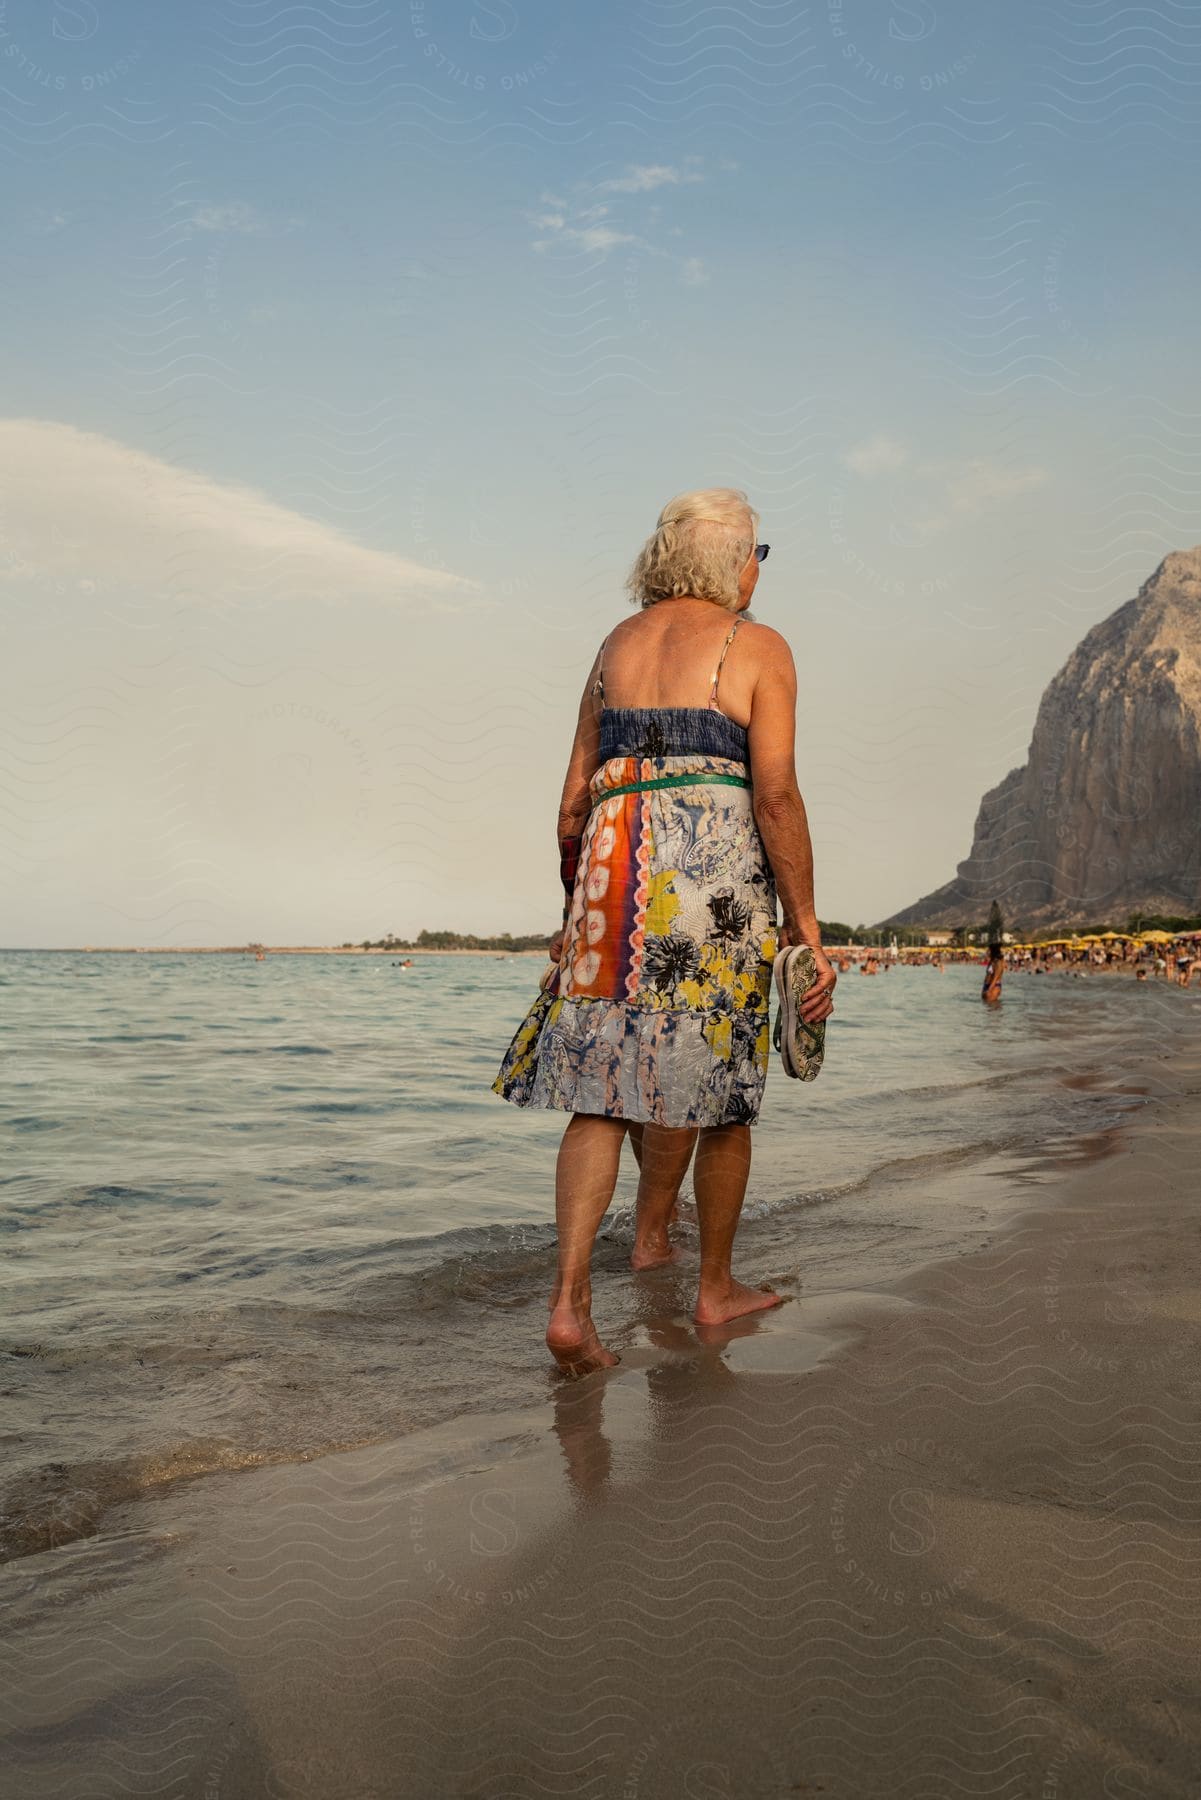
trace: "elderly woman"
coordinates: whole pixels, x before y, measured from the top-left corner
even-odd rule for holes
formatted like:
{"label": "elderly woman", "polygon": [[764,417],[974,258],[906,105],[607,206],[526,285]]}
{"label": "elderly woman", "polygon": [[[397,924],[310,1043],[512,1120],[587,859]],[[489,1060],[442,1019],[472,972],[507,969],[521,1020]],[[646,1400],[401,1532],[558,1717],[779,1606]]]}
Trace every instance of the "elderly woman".
{"label": "elderly woman", "polygon": [[591,1318],[591,1255],[597,1228],[612,1200],[624,1134],[633,1122],[642,1125],[643,1188],[666,1216],[694,1148],[701,1265],[695,1320],[715,1326],[780,1302],[780,1295],[735,1280],[730,1259],[750,1169],[750,1128],[758,1118],[769,1061],[772,964],[778,948],[805,941],[816,951],[819,978],[800,1008],[811,1022],[829,1016],[836,977],[820,946],[813,894],[811,842],[794,764],[796,673],[787,640],[747,612],[768,547],[756,543],[758,516],[739,489],[686,492],[667,504],[626,583],[641,611],[610,631],[588,671],[561,802],[556,834],[568,904],[549,953],[555,966],[506,1051],[491,1089],[519,1106],[540,1105],[572,1113],[558,1153],[556,1188],[559,1264],[546,1343],[563,1370],[578,1375],[619,1361],[601,1342]]}

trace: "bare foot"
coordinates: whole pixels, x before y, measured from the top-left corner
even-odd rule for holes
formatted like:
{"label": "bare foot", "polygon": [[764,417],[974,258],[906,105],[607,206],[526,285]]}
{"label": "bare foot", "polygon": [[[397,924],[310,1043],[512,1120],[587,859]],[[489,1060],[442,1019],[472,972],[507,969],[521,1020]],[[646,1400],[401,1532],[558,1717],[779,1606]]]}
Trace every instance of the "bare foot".
{"label": "bare foot", "polygon": [[768,1287],[752,1288],[731,1278],[726,1283],[701,1288],[694,1316],[695,1322],[705,1325],[720,1325],[756,1311],[768,1309],[784,1303],[785,1297]]}
{"label": "bare foot", "polygon": [[636,1208],[635,1231],[635,1242],[630,1258],[630,1268],[638,1271],[664,1266],[678,1260],[679,1252],[669,1241],[668,1228],[679,1221],[679,1201],[678,1194],[664,1213],[657,1205],[652,1218],[650,1205],[643,1205]]}
{"label": "bare foot", "polygon": [[665,1228],[638,1230],[629,1260],[631,1268],[640,1271],[664,1266],[679,1260],[679,1249],[671,1244]]}
{"label": "bare foot", "polygon": [[602,1345],[588,1311],[577,1308],[568,1298],[554,1306],[546,1335],[546,1342],[560,1369],[569,1376],[581,1376],[599,1369],[616,1366],[621,1359]]}

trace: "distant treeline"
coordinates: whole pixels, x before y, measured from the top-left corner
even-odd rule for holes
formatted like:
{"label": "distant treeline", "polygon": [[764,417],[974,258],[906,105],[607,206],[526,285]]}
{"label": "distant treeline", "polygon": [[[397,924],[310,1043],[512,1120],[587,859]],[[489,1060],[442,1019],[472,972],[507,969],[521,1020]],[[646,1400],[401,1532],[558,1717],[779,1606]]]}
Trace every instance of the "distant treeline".
{"label": "distant treeline", "polygon": [[[502,951],[510,953],[545,948],[550,938],[544,933],[516,936],[506,933],[487,937],[448,931],[422,930],[414,941],[389,934],[377,940],[344,943],[340,948],[349,949],[405,951],[413,949]],[[853,929],[843,923],[819,921],[823,942],[869,942],[894,935],[901,944],[924,943],[924,933],[916,930],[898,930],[890,934],[875,932],[873,927],[859,926]]]}
{"label": "distant treeline", "polygon": [[357,944],[349,942],[342,944],[342,949],[385,950],[401,951],[414,949],[498,951],[512,953],[545,948],[549,941],[548,933],[514,936],[507,933],[486,937],[447,931],[434,931],[422,930],[414,941],[389,934],[377,940],[364,940]]}
{"label": "distant treeline", "polygon": [[[388,934],[378,939],[343,943],[342,949],[401,951],[416,949],[443,950],[472,950],[513,953],[543,949],[550,940],[545,932],[516,936],[506,933],[489,936],[443,931],[422,930],[414,941]],[[885,945],[895,940],[900,948],[926,944],[927,929],[922,927],[882,927],[859,924],[854,927],[839,921],[819,921],[822,943],[833,945],[849,943]],[[1201,928],[1201,916],[1138,915],[1132,915],[1121,927],[1105,922],[1068,928],[1078,935],[1099,935],[1108,930],[1143,931],[1147,930],[1182,931]],[[954,936],[959,943],[985,942],[988,932],[988,920],[956,928]],[[1055,930],[1043,929],[1039,937],[1056,936]]]}

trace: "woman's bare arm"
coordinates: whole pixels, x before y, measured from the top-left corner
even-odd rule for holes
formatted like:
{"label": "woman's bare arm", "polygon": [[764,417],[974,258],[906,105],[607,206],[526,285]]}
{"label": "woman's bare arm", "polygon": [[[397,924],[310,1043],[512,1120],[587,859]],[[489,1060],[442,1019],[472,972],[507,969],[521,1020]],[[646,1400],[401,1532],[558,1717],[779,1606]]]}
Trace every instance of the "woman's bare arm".
{"label": "woman's bare arm", "polygon": [[748,733],[754,817],[770,861],[786,928],[791,929],[795,940],[819,946],[820,938],[813,891],[813,853],[805,807],[799,788],[795,766],[795,728],[797,681],[791,649],[781,634],[760,625],[760,633],[769,638],[762,651],[762,664],[756,675]]}
{"label": "woman's bare arm", "polygon": [[771,869],[783,915],[780,935],[782,944],[806,943],[817,952],[819,980],[802,1001],[801,1014],[811,1022],[826,1017],[832,1009],[831,995],[837,976],[821,948],[819,924],[815,907],[813,853],[806,811],[797,780],[795,764],[796,671],[788,641],[770,627],[759,626],[761,659],[754,686],[748,738],[751,771],[753,813]]}
{"label": "woman's bare arm", "polygon": [[557,844],[565,837],[581,832],[590,810],[590,781],[598,766],[599,752],[599,727],[592,691],[599,669],[601,653],[598,649],[586,680],[578,708],[576,729],[562,790],[556,829]]}
{"label": "woman's bare arm", "polygon": [[[556,850],[568,904],[582,836],[590,810],[590,780],[598,765],[599,747],[599,727],[592,691],[600,666],[601,653],[598,649],[584,686],[577,714],[577,725],[563,786],[556,826]],[[550,956],[557,962],[561,954],[567,911],[565,903],[563,924],[550,941]]]}

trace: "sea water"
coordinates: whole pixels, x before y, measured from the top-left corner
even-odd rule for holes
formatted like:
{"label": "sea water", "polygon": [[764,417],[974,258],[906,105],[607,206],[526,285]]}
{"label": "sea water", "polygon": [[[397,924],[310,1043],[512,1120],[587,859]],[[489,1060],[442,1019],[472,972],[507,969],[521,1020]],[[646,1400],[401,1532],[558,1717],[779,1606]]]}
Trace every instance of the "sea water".
{"label": "sea water", "polygon": [[[0,1548],[11,1557],[103,1528],[113,1506],[163,1485],[214,1469],[307,1456],[545,1397],[551,1375],[542,1337],[554,1264],[554,1155],[567,1118],[516,1108],[489,1090],[544,965],[537,957],[416,955],[410,968],[383,956],[0,952],[0,1334],[5,1422]],[[805,1294],[872,1286],[979,1240],[1013,1204],[1015,1179],[1111,1127],[1139,1101],[1139,1058],[1168,1062],[1201,997],[1133,979],[1009,974],[1000,1008],[984,1008],[979,968],[847,973],[819,1078],[789,1081],[774,1054],[759,1122],[735,1270]],[[596,1312],[619,1353],[634,1284],[628,1258],[637,1170],[629,1146],[597,1251]],[[685,1181],[679,1231],[686,1252],[656,1302],[686,1320],[695,1279],[695,1210]]]}

